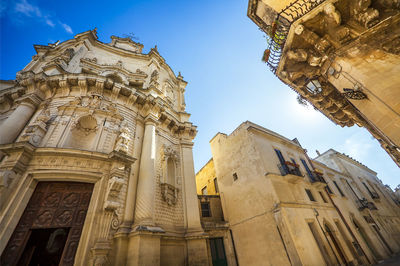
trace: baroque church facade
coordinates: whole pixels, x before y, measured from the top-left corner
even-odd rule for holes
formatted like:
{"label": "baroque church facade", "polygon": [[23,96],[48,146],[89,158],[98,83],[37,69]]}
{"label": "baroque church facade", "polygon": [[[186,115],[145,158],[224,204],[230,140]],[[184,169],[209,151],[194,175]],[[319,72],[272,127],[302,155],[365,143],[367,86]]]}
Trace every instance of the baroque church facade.
{"label": "baroque church facade", "polygon": [[60,43],[33,46],[37,53],[29,64],[17,74],[16,81],[0,81],[0,240],[1,265],[11,265],[27,263],[41,263],[41,259],[65,265],[208,265],[206,236],[201,226],[195,182],[192,149],[196,128],[189,120],[190,115],[185,110],[184,94],[187,83],[179,73],[177,77],[155,48],[145,55],[142,51],[144,46],[127,38],[111,37],[111,43],[103,43],[98,40],[95,29],[75,35],[73,39]]}

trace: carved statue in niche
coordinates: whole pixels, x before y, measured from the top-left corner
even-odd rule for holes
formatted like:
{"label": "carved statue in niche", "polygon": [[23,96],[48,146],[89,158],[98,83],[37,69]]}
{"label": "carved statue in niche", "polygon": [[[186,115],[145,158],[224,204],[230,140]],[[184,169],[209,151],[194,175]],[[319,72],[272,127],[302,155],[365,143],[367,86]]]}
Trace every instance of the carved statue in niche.
{"label": "carved statue in niche", "polygon": [[169,205],[171,206],[176,204],[178,191],[177,184],[178,179],[177,178],[177,165],[179,161],[179,157],[178,152],[174,150],[171,146],[164,145],[161,149],[161,154],[162,176],[160,181],[161,185],[161,192],[163,200]]}
{"label": "carved statue in niche", "polygon": [[127,122],[123,122],[120,127],[120,133],[116,140],[114,150],[119,151],[124,153],[128,153],[129,146],[131,139],[130,137],[131,133],[130,128],[129,130],[128,124]]}
{"label": "carved statue in niche", "polygon": [[363,26],[366,28],[369,28],[373,26],[378,23],[379,11],[373,8],[370,8],[371,2],[371,0],[352,0],[350,6],[350,12],[353,17],[357,21]]}
{"label": "carved statue in niche", "polygon": [[159,84],[158,79],[159,81],[159,74],[157,70],[154,70],[151,75],[150,80],[150,87],[154,87],[157,88]]}

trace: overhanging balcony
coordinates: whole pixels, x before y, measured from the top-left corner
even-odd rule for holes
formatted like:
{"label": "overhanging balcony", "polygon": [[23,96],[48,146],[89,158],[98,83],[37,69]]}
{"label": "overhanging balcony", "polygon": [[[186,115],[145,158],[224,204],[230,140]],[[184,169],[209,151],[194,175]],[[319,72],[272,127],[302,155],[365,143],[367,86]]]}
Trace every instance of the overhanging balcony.
{"label": "overhanging balcony", "polygon": [[287,181],[291,183],[296,183],[302,180],[303,178],[303,177],[299,169],[299,166],[292,163],[290,165],[287,161],[285,164],[279,164],[277,165],[279,169],[282,176],[284,176]]}

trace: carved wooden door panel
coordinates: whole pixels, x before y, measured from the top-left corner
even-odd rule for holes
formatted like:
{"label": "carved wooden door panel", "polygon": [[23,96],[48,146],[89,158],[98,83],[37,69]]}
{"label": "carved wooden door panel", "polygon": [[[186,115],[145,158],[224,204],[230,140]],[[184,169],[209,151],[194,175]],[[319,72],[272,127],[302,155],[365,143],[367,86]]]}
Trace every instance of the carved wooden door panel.
{"label": "carved wooden door panel", "polygon": [[69,231],[59,265],[73,265],[75,255],[89,204],[94,184],[71,182],[39,182],[20,220],[1,257],[1,265],[16,265],[24,251],[26,245],[32,231],[36,229],[57,228],[68,228]]}

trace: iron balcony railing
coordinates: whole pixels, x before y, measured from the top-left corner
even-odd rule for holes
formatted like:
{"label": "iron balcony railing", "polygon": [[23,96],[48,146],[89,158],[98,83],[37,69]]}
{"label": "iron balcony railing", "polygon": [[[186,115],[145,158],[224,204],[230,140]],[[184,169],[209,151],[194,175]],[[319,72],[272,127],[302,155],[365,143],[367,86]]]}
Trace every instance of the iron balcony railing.
{"label": "iron balcony railing", "polygon": [[356,202],[357,206],[360,211],[364,209],[377,210],[377,209],[376,205],[372,202],[368,202],[368,200],[364,198],[362,199],[357,199]]}
{"label": "iron balcony railing", "polygon": [[268,48],[264,53],[263,59],[267,64],[272,72],[276,75],[276,70],[280,62],[282,54],[291,25],[297,20],[308,13],[326,0],[297,0],[287,6],[279,12],[275,21],[271,26],[270,32],[267,32],[268,36],[267,38]]}
{"label": "iron balcony railing", "polygon": [[323,177],[322,174],[319,173],[314,171],[315,172],[309,173],[309,177],[312,183],[318,182],[325,183],[326,183],[326,182]]}
{"label": "iron balcony railing", "polygon": [[303,177],[298,167],[295,167],[291,165],[281,164],[279,164],[277,165],[279,169],[282,176],[284,176],[290,174]]}

